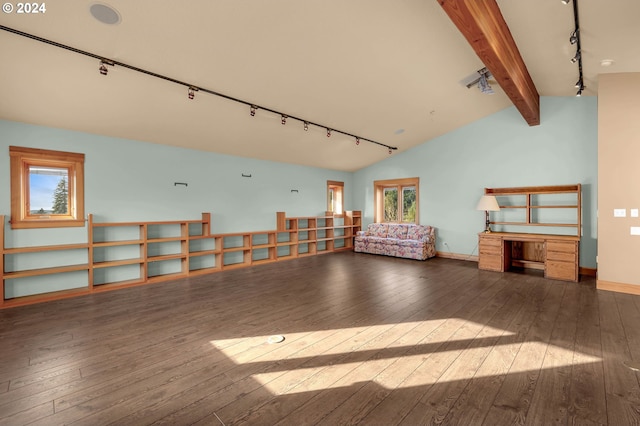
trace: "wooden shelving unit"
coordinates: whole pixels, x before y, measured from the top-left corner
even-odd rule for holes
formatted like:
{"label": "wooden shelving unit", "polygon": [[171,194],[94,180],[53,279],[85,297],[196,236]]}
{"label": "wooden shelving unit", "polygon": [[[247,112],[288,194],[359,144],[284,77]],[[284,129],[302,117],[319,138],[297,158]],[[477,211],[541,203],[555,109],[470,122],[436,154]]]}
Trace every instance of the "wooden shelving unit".
{"label": "wooden shelving unit", "polygon": [[[537,232],[495,232],[479,234],[479,269],[504,272],[513,266],[543,270],[546,278],[571,281],[579,281],[579,246],[581,231],[581,184],[571,185],[504,188],[485,188],[485,195],[495,195],[502,210],[522,212],[518,220],[491,221],[491,225],[501,225],[505,227],[523,227],[531,229],[558,228],[573,228],[576,232],[572,235],[560,235]],[[559,209],[565,212],[562,222],[555,217],[550,220],[543,219],[544,211],[553,212]]]}
{"label": "wooden shelving unit", "polygon": [[[520,220],[508,221],[492,221],[490,224],[512,226],[561,227],[576,228],[576,236],[580,236],[581,224],[581,184],[569,185],[524,187],[502,188],[485,188],[485,195],[493,195],[498,199],[501,210],[522,210],[523,214]],[[536,217],[542,215],[545,210],[557,210],[559,209],[566,210],[570,216],[570,222],[547,221]],[[568,199],[562,198],[562,203],[553,203],[553,200],[541,200],[545,197],[567,196]],[[515,201],[515,203],[507,203],[508,200]],[[535,198],[541,198],[540,202]]]}
{"label": "wooden shelving unit", "polygon": [[[215,237],[210,235],[210,213],[202,213],[202,220],[146,222],[114,222],[100,223],[94,221],[93,215],[88,216],[89,273],[88,286],[89,291],[105,285],[111,287],[136,285],[183,277],[203,269],[208,272],[214,270],[219,263],[215,261],[221,249],[199,250],[192,247],[201,240],[211,240],[216,248]],[[212,266],[205,268],[194,268],[191,261],[201,256],[212,256]]]}
{"label": "wooden shelving unit", "polygon": [[[179,278],[262,264],[323,253],[353,249],[353,237],[361,228],[361,211],[348,211],[341,219],[330,215],[315,217],[287,217],[283,211],[276,214],[276,230],[218,234],[211,234],[211,213],[203,213],[201,220],[145,222],[95,222],[93,215],[88,215],[87,228],[87,242],[75,244],[12,248],[5,248],[4,224],[5,217],[1,216],[0,238],[2,245],[0,260],[0,270],[2,274],[0,282],[0,308],[24,305],[103,291],[148,284]],[[76,289],[49,292],[6,299],[5,281],[46,275],[63,274],[72,272],[86,272],[86,285]],[[24,254],[39,254],[44,256],[55,251],[80,251],[86,262],[31,269],[5,271],[6,257]]]}
{"label": "wooden shelving unit", "polygon": [[[285,246],[291,248],[288,256],[298,257],[353,249],[353,240],[357,232],[361,230],[362,224],[361,211],[347,211],[342,219],[342,224],[336,222],[340,219],[330,215],[315,217],[287,217],[284,212],[276,212],[276,219],[279,247]],[[288,239],[281,240],[282,235],[288,235]]]}

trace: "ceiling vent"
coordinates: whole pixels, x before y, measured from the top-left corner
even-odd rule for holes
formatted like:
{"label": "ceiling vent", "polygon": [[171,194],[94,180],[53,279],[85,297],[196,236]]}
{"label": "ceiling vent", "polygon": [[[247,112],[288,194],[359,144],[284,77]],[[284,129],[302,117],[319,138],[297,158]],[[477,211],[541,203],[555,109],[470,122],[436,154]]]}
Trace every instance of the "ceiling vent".
{"label": "ceiling vent", "polygon": [[117,10],[110,6],[106,4],[100,3],[95,3],[90,6],[90,12],[93,17],[97,20],[105,24],[110,25],[115,25],[120,23],[121,17]]}

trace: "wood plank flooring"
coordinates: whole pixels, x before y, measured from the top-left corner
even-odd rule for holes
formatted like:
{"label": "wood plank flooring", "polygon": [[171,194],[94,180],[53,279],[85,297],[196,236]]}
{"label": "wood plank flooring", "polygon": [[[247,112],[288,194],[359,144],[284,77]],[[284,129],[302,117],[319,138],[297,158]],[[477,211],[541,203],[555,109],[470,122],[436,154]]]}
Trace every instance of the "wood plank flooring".
{"label": "wood plank flooring", "polygon": [[[347,424],[380,425],[453,424],[459,425],[546,424],[617,425],[640,424],[640,375],[632,368],[640,363],[640,297],[596,290],[593,278],[571,283],[543,279],[539,271],[498,273],[477,270],[476,263],[437,258],[423,262],[347,252],[307,258],[0,311],[0,425],[162,425],[260,425]],[[284,335],[283,343],[268,344],[270,335]]]}

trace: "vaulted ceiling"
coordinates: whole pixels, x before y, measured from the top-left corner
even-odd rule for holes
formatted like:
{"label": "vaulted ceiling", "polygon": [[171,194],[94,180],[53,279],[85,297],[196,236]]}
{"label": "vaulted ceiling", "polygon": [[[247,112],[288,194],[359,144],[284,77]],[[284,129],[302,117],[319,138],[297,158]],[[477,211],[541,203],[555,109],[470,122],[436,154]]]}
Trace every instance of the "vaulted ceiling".
{"label": "vaulted ceiling", "polygon": [[[113,26],[97,21],[90,12],[93,0],[47,2],[44,14],[1,13],[0,25],[40,37],[264,107],[251,116],[249,106],[200,91],[190,101],[186,87],[115,65],[105,77],[98,72],[99,60],[0,30],[0,118],[123,138],[276,161],[353,171],[389,157],[388,149],[334,132],[328,138],[324,127],[312,126],[305,132],[301,123],[291,119],[283,126],[276,111],[398,148],[398,153],[512,105],[512,101],[495,82],[493,96],[465,87],[460,81],[485,65],[439,3],[444,0],[324,0],[320,2],[285,0],[256,1],[212,0],[173,2],[162,0],[106,0],[120,14],[121,21]],[[572,3],[565,5],[559,0],[500,0],[496,1],[540,96],[574,96],[578,67],[570,62],[576,50],[568,41],[574,26]],[[639,30],[640,0],[578,0],[586,97],[596,95],[599,74],[608,72],[640,72]],[[608,58],[614,61],[609,67],[600,63]]]}

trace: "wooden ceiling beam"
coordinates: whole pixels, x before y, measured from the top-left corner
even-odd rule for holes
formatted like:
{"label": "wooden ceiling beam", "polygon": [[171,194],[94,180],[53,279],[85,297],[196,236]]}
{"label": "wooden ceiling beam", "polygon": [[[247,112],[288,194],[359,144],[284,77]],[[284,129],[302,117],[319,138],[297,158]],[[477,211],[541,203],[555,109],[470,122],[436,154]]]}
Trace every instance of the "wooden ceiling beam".
{"label": "wooden ceiling beam", "polygon": [[464,36],[526,121],[531,126],[540,125],[539,95],[507,25],[495,0],[437,0],[449,17]]}

